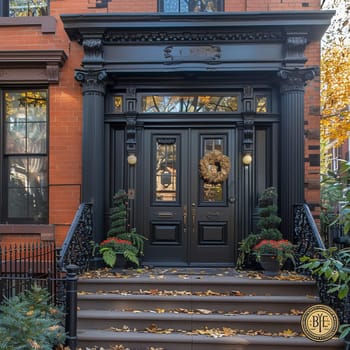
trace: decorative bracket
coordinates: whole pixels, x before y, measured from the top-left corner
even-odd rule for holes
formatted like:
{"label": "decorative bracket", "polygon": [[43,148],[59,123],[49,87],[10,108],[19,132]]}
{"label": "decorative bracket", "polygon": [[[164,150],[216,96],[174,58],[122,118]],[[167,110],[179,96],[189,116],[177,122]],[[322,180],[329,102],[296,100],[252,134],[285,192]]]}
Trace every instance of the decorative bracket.
{"label": "decorative bracket", "polygon": [[129,116],[128,118],[127,116],[126,129],[126,147],[127,153],[128,155],[137,153],[136,152],[136,116],[133,117]]}
{"label": "decorative bracket", "polygon": [[87,38],[83,40],[82,45],[83,46],[85,55],[82,62],[84,66],[88,65],[91,66],[101,66],[103,63],[103,46],[102,39],[100,38]]}
{"label": "decorative bracket", "polygon": [[137,103],[136,94],[136,88],[134,87],[128,87],[126,90],[126,95],[125,99],[126,103],[126,113],[131,115],[135,115],[136,113],[136,101]]}
{"label": "decorative bracket", "polygon": [[254,111],[254,99],[253,88],[250,86],[245,86],[243,92],[243,96],[242,100],[243,104],[243,112],[248,113],[250,113]]}
{"label": "decorative bracket", "polygon": [[243,122],[243,153],[246,154],[248,153],[251,154],[253,153],[254,145],[254,120],[251,118],[245,118]]}
{"label": "decorative bracket", "polygon": [[298,66],[302,67],[308,59],[304,55],[304,51],[308,42],[307,37],[307,33],[293,32],[287,32],[286,34],[287,36],[285,46],[285,57],[284,62],[286,67],[291,66],[295,67]]}

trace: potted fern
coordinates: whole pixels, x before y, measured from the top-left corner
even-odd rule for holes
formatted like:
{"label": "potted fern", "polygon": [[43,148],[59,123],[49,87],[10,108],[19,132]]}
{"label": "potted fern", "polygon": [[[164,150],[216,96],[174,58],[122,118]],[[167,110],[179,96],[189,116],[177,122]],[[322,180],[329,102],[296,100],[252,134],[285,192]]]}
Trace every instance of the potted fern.
{"label": "potted fern", "polygon": [[113,197],[111,212],[111,219],[110,228],[107,234],[108,238],[99,244],[99,250],[105,263],[112,268],[115,267],[140,266],[140,260],[143,254],[144,241],[146,238],[142,235],[137,233],[135,228],[130,229],[128,223],[128,196],[124,190],[119,190]]}

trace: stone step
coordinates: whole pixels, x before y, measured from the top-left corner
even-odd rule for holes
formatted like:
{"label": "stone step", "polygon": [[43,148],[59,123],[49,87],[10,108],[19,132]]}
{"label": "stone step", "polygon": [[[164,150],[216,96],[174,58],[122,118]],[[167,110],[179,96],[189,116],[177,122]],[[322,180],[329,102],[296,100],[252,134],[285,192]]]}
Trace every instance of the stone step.
{"label": "stone step", "polygon": [[90,309],[99,310],[128,310],[133,309],[140,310],[144,310],[160,308],[165,310],[170,310],[178,308],[193,309],[209,309],[229,312],[236,311],[246,311],[253,313],[259,310],[268,312],[289,313],[292,308],[302,310],[311,305],[316,303],[320,300],[314,296],[198,296],[190,295],[180,296],[136,295],[126,295],[102,293],[103,294],[89,294],[79,295],[78,300],[79,310],[86,310]]}
{"label": "stone step", "polygon": [[340,341],[333,339],[327,342],[315,342],[303,337],[256,336],[243,335],[218,337],[201,335],[189,335],[175,332],[168,334],[162,334],[138,332],[115,332],[99,330],[89,330],[80,329],[78,333],[79,346],[84,347],[88,347],[99,346],[107,349],[111,346],[122,345],[132,350],[146,350],[152,348],[168,350],[214,350],[253,350],[317,350],[321,349],[326,350],[339,350],[344,348],[344,344]]}
{"label": "stone step", "polygon": [[[185,273],[181,270],[176,273],[165,273],[166,269],[147,271],[141,271],[111,273],[108,277],[102,275],[97,278],[80,278],[78,285],[78,347],[86,348],[103,347],[107,349],[121,345],[130,350],[214,350],[253,350],[294,350],[299,349],[314,350],[318,349],[332,350],[345,348],[343,342],[336,339],[323,343],[316,343],[302,336],[300,322],[301,314],[308,306],[319,303],[315,282],[304,277],[281,275],[277,278],[266,277],[258,274],[241,274],[230,270],[229,274],[221,273],[227,270],[208,269],[203,272]],[[186,272],[194,272],[190,268]]]}
{"label": "stone step", "polygon": [[[282,332],[286,330],[290,330],[294,332],[301,332],[300,321],[300,316],[296,315],[276,315],[268,314],[264,315],[250,314],[228,314],[224,315],[218,314],[197,314],[166,312],[162,313],[152,312],[128,312],[112,311],[90,310],[83,310],[78,312],[78,325],[79,329],[95,329],[105,330],[111,328],[123,329],[123,328],[143,330],[149,328],[153,325],[168,329],[180,329],[186,331],[190,331],[207,327],[210,328],[220,328],[225,327],[249,331],[262,329],[267,332]],[[209,310],[202,310],[205,312]]]}
{"label": "stone step", "polygon": [[301,290],[304,295],[313,295],[317,294],[315,282],[311,280],[298,280],[256,279],[252,279],[236,277],[206,276],[185,276],[181,278],[177,277],[168,276],[163,278],[156,278],[152,279],[143,277],[137,278],[112,278],[90,279],[83,279],[79,281],[78,291],[93,292],[101,292],[99,291],[109,292],[118,291],[123,292],[128,291],[157,290],[161,291],[174,290],[180,290],[194,292],[210,290],[214,292],[227,292],[238,291],[243,294],[266,295],[300,295]]}

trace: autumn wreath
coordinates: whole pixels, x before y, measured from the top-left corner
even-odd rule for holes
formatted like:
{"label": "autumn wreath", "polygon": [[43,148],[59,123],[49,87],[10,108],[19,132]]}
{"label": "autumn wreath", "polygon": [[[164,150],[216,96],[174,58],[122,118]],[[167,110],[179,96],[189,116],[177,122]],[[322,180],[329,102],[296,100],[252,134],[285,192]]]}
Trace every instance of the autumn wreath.
{"label": "autumn wreath", "polygon": [[230,172],[231,165],[230,158],[224,155],[218,150],[213,151],[208,153],[200,160],[200,175],[206,182],[215,184],[223,182],[226,180]]}

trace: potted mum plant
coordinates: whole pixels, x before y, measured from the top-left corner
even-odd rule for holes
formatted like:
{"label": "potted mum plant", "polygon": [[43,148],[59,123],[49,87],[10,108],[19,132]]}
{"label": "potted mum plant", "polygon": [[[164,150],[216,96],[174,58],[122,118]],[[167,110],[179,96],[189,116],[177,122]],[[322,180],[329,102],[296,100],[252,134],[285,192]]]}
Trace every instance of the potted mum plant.
{"label": "potted mum plant", "polygon": [[259,219],[257,225],[257,233],[251,233],[240,242],[239,255],[237,261],[237,268],[241,268],[259,263],[261,266],[266,259],[270,260],[272,264],[276,264],[277,272],[289,258],[294,265],[294,257],[293,252],[294,248],[291,242],[283,239],[282,234],[279,229],[281,219],[277,214],[277,192],[274,187],[270,187],[264,190],[264,191],[259,199]]}
{"label": "potted mum plant", "polygon": [[129,262],[138,266],[139,266],[138,249],[134,246],[130,240],[121,239],[116,237],[110,237],[100,243],[100,252],[104,261],[107,265],[111,267],[115,267],[118,262],[118,266],[123,267],[127,266],[127,262]]}
{"label": "potted mum plant", "polygon": [[290,259],[295,266],[294,253],[294,245],[290,241],[281,239],[279,240],[267,240],[262,240],[252,248],[253,253],[256,257],[256,259],[260,264],[264,270],[266,274],[272,275],[277,274],[288,259]]}
{"label": "potted mum plant", "polygon": [[128,219],[128,196],[124,190],[120,190],[114,195],[111,212],[111,219],[110,228],[107,234],[108,238],[99,244],[99,250],[105,263],[111,267],[126,267],[128,264],[132,266],[140,266],[140,259],[143,254],[144,241],[146,238],[142,235],[137,233],[135,228],[129,230]]}

